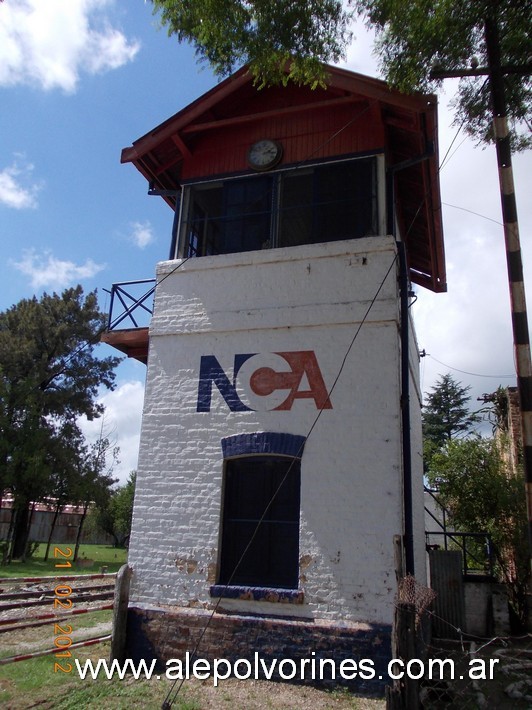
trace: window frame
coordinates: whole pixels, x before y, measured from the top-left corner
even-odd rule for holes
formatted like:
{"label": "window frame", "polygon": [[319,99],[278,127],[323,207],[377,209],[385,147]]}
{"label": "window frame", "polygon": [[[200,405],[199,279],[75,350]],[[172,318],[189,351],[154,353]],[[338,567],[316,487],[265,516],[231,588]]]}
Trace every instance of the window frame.
{"label": "window frame", "polygon": [[[179,215],[175,258],[186,258],[197,255],[189,254],[189,231],[191,204],[195,188],[205,189],[221,187],[233,180],[271,179],[272,183],[272,192],[270,202],[270,227],[269,236],[261,248],[277,248],[284,245],[279,245],[279,235],[282,218],[280,206],[282,199],[281,193],[284,180],[298,171],[304,172],[310,170],[315,172],[322,168],[337,164],[354,163],[358,161],[373,159],[375,163],[373,170],[374,174],[372,192],[375,213],[374,224],[375,235],[386,234],[385,191],[385,173],[384,154],[380,152],[367,153],[347,156],[331,160],[315,161],[295,166],[288,166],[261,174],[247,173],[236,175],[222,176],[201,180],[191,180],[183,184],[183,198],[181,202]],[[318,241],[314,242],[312,238],[302,244],[321,243]],[[219,253],[243,253],[243,251],[223,251]],[[200,256],[211,255],[203,252]],[[219,221],[225,218],[220,216]]]}
{"label": "window frame", "polygon": [[[297,457],[275,453],[251,453],[224,460],[217,578],[217,588],[233,587],[243,588],[297,590],[299,582],[299,549],[301,493],[301,460]],[[258,495],[254,500],[247,499],[239,504],[235,499],[251,493],[251,481],[242,479],[256,475],[262,479],[255,482]],[[291,516],[280,519],[275,517],[283,507],[292,509]],[[257,559],[267,562],[266,568],[257,570]],[[287,483],[289,498],[282,499],[283,488]],[[267,480],[267,468],[278,463]],[[255,472],[248,469],[255,467],[261,468],[262,463],[264,468]],[[240,526],[243,537],[235,537]],[[254,506],[256,510],[247,518]],[[253,555],[246,562],[247,554]],[[263,488],[261,497],[259,487]]]}

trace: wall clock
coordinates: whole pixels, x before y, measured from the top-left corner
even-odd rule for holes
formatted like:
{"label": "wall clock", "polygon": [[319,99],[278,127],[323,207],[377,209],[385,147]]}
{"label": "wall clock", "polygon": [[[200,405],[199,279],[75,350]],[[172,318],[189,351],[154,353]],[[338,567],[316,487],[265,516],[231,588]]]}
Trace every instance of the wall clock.
{"label": "wall clock", "polygon": [[276,141],[268,139],[262,139],[251,145],[248,151],[248,165],[253,169],[259,171],[263,171],[271,169],[280,162],[283,152],[282,145]]}

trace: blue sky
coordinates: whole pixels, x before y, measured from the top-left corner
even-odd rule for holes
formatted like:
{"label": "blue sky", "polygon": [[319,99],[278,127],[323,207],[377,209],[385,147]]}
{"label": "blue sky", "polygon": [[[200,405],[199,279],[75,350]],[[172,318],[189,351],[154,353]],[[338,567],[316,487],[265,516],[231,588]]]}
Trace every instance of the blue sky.
{"label": "blue sky", "polygon": [[[21,299],[81,283],[86,292],[97,287],[102,307],[106,307],[106,289],[114,282],[154,277],[156,262],[168,256],[172,213],[160,198],[147,196],[147,181],[130,165],[119,164],[122,149],[217,84],[209,68],[197,64],[193,49],[168,37],[152,15],[151,4],[138,0],[4,0],[0,5],[0,232],[2,246],[0,308],[4,310]],[[471,384],[473,398],[500,385],[515,385],[508,292],[494,148],[478,148],[452,125],[452,112],[446,107],[455,86],[451,80],[440,97],[440,158],[450,153],[441,173],[449,293],[436,295],[419,288],[418,301],[413,307],[420,348],[429,353],[421,362],[422,391],[429,391],[439,374],[449,372],[464,384]],[[136,464],[145,372],[144,366],[132,361],[119,365],[117,391],[103,396],[108,410],[106,425],[121,448],[121,464],[116,471],[122,481]],[[529,153],[515,157],[514,165],[526,283],[532,282],[532,173]],[[371,52],[372,39],[362,27],[355,27],[355,40],[341,66],[378,77],[377,63]],[[100,425],[84,424],[87,435],[94,436]]]}

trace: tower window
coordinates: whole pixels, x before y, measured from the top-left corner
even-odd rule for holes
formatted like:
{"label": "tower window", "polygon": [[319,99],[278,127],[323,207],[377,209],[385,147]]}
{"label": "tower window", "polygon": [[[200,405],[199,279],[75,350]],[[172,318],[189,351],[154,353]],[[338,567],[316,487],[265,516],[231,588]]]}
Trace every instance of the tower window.
{"label": "tower window", "polygon": [[179,255],[188,257],[241,252],[274,247],[283,247],[358,238],[378,233],[376,157],[369,157],[286,170],[271,173],[189,185],[186,189],[180,236]]}
{"label": "tower window", "polygon": [[265,455],[254,455],[227,460],[225,464],[219,584],[297,589],[298,579],[300,493],[300,459],[287,456]]}

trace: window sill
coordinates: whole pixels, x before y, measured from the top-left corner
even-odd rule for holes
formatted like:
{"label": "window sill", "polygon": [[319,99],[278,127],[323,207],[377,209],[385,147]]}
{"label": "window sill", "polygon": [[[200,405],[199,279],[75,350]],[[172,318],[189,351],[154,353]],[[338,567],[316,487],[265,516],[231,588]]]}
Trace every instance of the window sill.
{"label": "window sill", "polygon": [[289,604],[304,604],[304,592],[300,590],[296,590],[280,588],[274,588],[228,585],[214,585],[210,587],[210,593],[211,597],[225,598],[252,601],[260,601]]}

